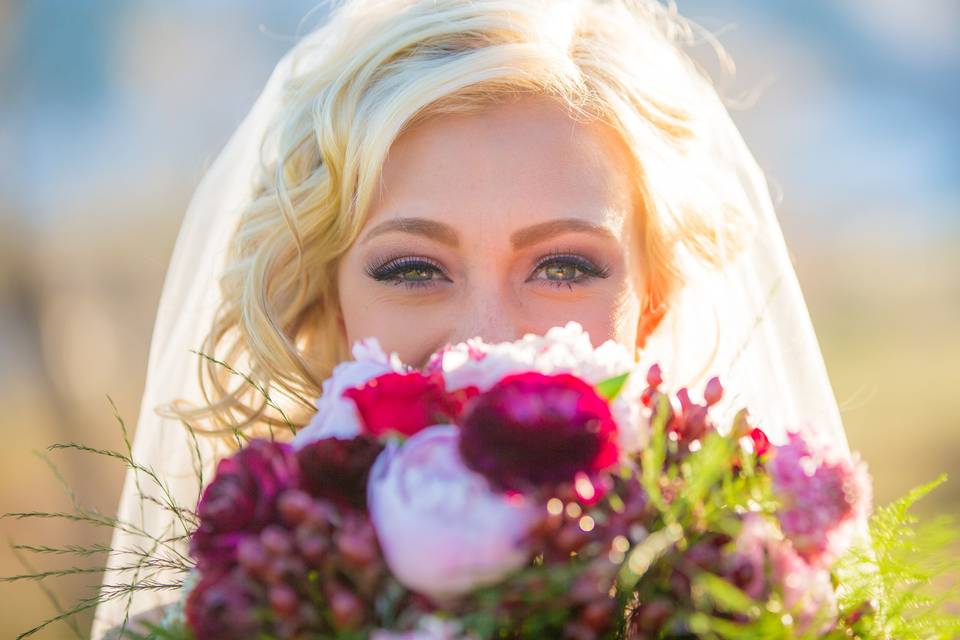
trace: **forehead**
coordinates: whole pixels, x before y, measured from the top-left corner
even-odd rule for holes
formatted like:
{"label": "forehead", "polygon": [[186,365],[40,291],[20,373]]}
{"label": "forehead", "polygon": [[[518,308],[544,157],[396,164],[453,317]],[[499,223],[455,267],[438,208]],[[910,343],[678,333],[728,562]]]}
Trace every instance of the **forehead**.
{"label": "forehead", "polygon": [[576,121],[559,102],[544,96],[527,95],[489,106],[482,111],[468,114],[445,114],[431,117],[404,131],[393,143],[383,166],[379,193],[375,195],[368,222],[391,216],[415,215],[462,223],[474,220],[516,221],[514,226],[544,221],[556,217],[584,217],[592,219],[614,216],[621,218],[634,206],[634,188],[629,151],[616,130],[604,123]]}

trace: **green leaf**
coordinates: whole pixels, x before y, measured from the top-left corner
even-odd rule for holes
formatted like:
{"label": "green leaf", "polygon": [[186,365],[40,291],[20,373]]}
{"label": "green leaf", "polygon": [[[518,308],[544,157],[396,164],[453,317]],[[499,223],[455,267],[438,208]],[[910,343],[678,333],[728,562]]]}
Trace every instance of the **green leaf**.
{"label": "green leaf", "polygon": [[694,587],[696,592],[700,592],[709,602],[717,605],[721,610],[731,613],[737,613],[745,615],[756,615],[761,609],[760,604],[755,601],[748,595],[731,583],[714,574],[704,571],[694,576]]}
{"label": "green leaf", "polygon": [[630,374],[629,372],[606,379],[596,385],[596,389],[597,393],[609,401],[612,401],[621,391]]}
{"label": "green leaf", "polygon": [[667,509],[661,493],[659,483],[666,458],[666,418],[669,406],[669,399],[665,396],[661,396],[651,422],[651,430],[649,443],[642,451],[640,455],[641,471],[641,482],[653,505],[662,512]]}
{"label": "green leaf", "polygon": [[621,590],[631,591],[636,587],[637,583],[649,569],[679,542],[684,538],[684,530],[680,525],[673,523],[650,534],[630,550],[625,561],[621,567],[618,578]]}
{"label": "green leaf", "polygon": [[705,503],[712,492],[719,492],[723,486],[723,481],[730,473],[730,467],[736,442],[719,434],[713,433],[707,435],[701,442],[701,448],[688,456],[680,466],[685,481],[681,493],[669,507],[670,518],[681,520]]}

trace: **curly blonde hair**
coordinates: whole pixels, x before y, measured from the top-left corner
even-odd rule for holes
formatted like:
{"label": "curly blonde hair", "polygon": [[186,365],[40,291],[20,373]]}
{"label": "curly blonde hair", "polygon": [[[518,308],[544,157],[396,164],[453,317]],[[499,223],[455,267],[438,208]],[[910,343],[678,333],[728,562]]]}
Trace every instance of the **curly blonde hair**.
{"label": "curly blonde hair", "polygon": [[[727,195],[730,176],[717,172],[707,151],[709,111],[718,103],[710,78],[683,52],[683,45],[709,35],[677,15],[675,7],[650,0],[350,0],[334,6],[328,20],[299,44],[293,72],[284,89],[284,107],[275,115],[269,135],[274,154],[263,154],[256,194],[245,206],[231,242],[228,263],[220,281],[223,301],[202,350],[211,357],[201,360],[201,385],[206,405],[180,411],[184,419],[212,416],[219,428],[232,431],[258,423],[274,425],[289,419],[255,387],[280,391],[308,414],[324,380],[349,353],[338,319],[337,263],[360,232],[386,153],[399,134],[413,124],[439,114],[475,112],[515,93],[536,93],[560,100],[575,118],[599,120],[615,128],[630,149],[642,211],[638,211],[646,310],[667,304],[684,280],[676,259],[680,250],[716,266],[735,253],[746,216]],[[238,382],[232,371],[247,370],[250,379]]]}

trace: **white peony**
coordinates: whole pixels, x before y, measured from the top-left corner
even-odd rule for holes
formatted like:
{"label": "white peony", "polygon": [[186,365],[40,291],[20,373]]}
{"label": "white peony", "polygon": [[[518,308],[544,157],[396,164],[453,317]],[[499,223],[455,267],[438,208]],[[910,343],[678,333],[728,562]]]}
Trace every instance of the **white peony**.
{"label": "white peony", "polygon": [[445,348],[437,353],[428,366],[442,371],[447,389],[451,391],[474,385],[481,391],[486,391],[506,375],[528,371],[537,371],[544,374],[571,373],[592,384],[629,372],[629,376],[620,394],[610,406],[619,428],[621,451],[634,452],[645,444],[647,429],[641,410],[640,397],[645,386],[646,371],[641,371],[627,349],[611,339],[594,348],[587,333],[578,322],[572,321],[562,327],[558,326],[548,330],[545,335],[527,334],[517,341],[491,344],[475,338]]}
{"label": "white peony", "polygon": [[401,445],[392,442],[374,464],[368,484],[368,507],[386,562],[397,579],[407,587],[440,602],[461,596],[482,586],[497,582],[530,560],[523,539],[539,514],[539,508],[523,496],[508,496],[493,492],[485,478],[467,468],[460,457],[458,428],[450,425],[435,425],[417,433]]}

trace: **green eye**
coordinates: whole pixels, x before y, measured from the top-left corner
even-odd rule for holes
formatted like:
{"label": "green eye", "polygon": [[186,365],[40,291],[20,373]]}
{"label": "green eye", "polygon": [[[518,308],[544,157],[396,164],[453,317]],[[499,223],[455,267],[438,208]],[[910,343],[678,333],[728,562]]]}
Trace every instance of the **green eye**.
{"label": "green eye", "polygon": [[588,260],[580,256],[574,255],[553,254],[547,259],[540,262],[529,280],[540,280],[555,286],[570,286],[594,278],[607,278],[610,270],[606,267],[598,267]]}
{"label": "green eye", "polygon": [[576,265],[568,264],[555,264],[544,267],[544,272],[548,280],[570,281],[576,279],[577,274],[580,270]]}

